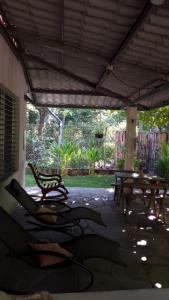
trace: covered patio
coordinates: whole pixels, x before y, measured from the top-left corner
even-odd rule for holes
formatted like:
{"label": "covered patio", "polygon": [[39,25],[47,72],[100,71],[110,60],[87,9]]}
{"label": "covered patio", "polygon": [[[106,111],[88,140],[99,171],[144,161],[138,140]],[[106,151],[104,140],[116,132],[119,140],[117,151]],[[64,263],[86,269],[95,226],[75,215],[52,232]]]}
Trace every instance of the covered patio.
{"label": "covered patio", "polygon": [[135,147],[135,128],[137,116],[137,110],[147,110],[168,105],[168,1],[123,1],[119,3],[109,0],[104,3],[100,1],[47,1],[43,3],[39,1],[34,2],[20,1],[15,4],[10,1],[3,0],[0,7],[1,25],[1,33],[21,64],[26,78],[27,88],[24,92],[24,98],[36,106],[45,107],[115,109],[127,109],[128,114],[127,123],[127,135],[126,168],[131,168]]}
{"label": "covered patio", "polygon": [[[135,144],[137,112],[169,105],[169,61],[169,0],[123,0],[119,1],[111,0],[79,0],[62,0],[34,1],[20,0],[16,1],[8,0],[0,0],[0,132],[0,154],[2,158],[0,162],[0,204],[10,215],[14,212],[20,216],[20,222],[24,224],[24,219],[21,212],[16,209],[16,201],[10,197],[5,188],[12,178],[16,178],[24,186],[25,152],[26,107],[27,101],[39,107],[110,109],[114,110],[127,109],[127,123],[125,169],[132,169],[135,150]],[[80,205],[90,206],[101,213],[108,226],[102,230],[87,222],[83,224],[87,232],[97,233],[118,241],[130,251],[134,262],[137,256],[140,262],[140,271],[131,263],[130,269],[126,271],[126,275],[122,274],[120,268],[107,269],[111,279],[106,286],[102,285],[102,277],[98,279],[97,285],[92,290],[106,290],[136,288],[154,288],[169,287],[168,246],[168,227],[157,220],[149,220],[146,216],[141,202],[127,218],[122,217],[118,209],[113,202],[112,191],[87,191],[87,197],[85,191],[72,190],[68,201],[71,206]],[[127,279],[131,274],[131,281]]]}

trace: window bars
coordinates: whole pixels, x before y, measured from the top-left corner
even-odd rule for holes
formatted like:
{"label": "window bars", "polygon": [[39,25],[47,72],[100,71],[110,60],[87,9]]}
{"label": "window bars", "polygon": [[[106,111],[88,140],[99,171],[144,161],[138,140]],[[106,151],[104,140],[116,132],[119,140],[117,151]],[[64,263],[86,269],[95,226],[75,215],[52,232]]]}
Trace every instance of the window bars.
{"label": "window bars", "polygon": [[0,86],[0,181],[1,181],[9,176],[15,171],[16,171],[17,161],[16,140],[17,142],[18,125],[17,118],[18,120],[17,113],[17,99],[13,96],[11,95],[2,88]]}

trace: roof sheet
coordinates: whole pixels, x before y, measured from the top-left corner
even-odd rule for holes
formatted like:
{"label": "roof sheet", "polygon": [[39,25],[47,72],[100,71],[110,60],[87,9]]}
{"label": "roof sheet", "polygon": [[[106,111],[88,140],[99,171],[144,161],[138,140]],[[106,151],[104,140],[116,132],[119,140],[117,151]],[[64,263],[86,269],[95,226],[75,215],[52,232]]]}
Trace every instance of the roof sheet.
{"label": "roof sheet", "polygon": [[169,60],[169,1],[165,0],[165,5],[155,6],[146,0],[103,0],[35,0],[20,0],[16,1],[8,0],[1,0],[0,13],[5,23],[1,22],[3,30],[8,37],[16,40],[16,51],[22,62],[28,78],[30,99],[37,105],[47,106],[88,107],[117,109],[132,105],[136,105],[143,109],[169,104],[169,88],[168,84]]}

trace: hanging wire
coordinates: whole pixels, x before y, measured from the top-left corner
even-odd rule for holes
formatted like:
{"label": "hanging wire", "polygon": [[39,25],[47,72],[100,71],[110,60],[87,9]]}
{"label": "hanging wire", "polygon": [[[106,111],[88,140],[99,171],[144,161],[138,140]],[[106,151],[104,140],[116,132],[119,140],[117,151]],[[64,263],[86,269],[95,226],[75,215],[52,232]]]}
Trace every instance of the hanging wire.
{"label": "hanging wire", "polygon": [[139,89],[138,85],[137,87],[135,86],[133,86],[125,82],[121,79],[112,71],[111,74],[119,81],[125,85],[130,88],[137,89]]}

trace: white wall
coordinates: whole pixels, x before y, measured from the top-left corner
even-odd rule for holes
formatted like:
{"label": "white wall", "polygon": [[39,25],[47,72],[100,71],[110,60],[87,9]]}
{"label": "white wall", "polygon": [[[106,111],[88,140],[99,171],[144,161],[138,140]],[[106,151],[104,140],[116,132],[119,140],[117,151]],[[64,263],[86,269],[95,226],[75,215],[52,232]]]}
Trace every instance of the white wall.
{"label": "white wall", "polygon": [[8,192],[3,187],[9,182],[12,177],[15,177],[19,182],[23,184],[24,178],[25,151],[24,146],[24,135],[26,120],[26,104],[24,100],[24,95],[27,89],[26,83],[23,72],[21,64],[12,52],[2,36],[0,34],[0,85],[5,88],[9,91],[13,93],[19,100],[19,139],[18,143],[19,159],[19,168],[17,172],[13,174],[13,176],[9,178],[0,184],[0,205],[4,207],[9,211],[12,211],[15,206],[15,202],[13,198],[9,199],[10,197]]}

